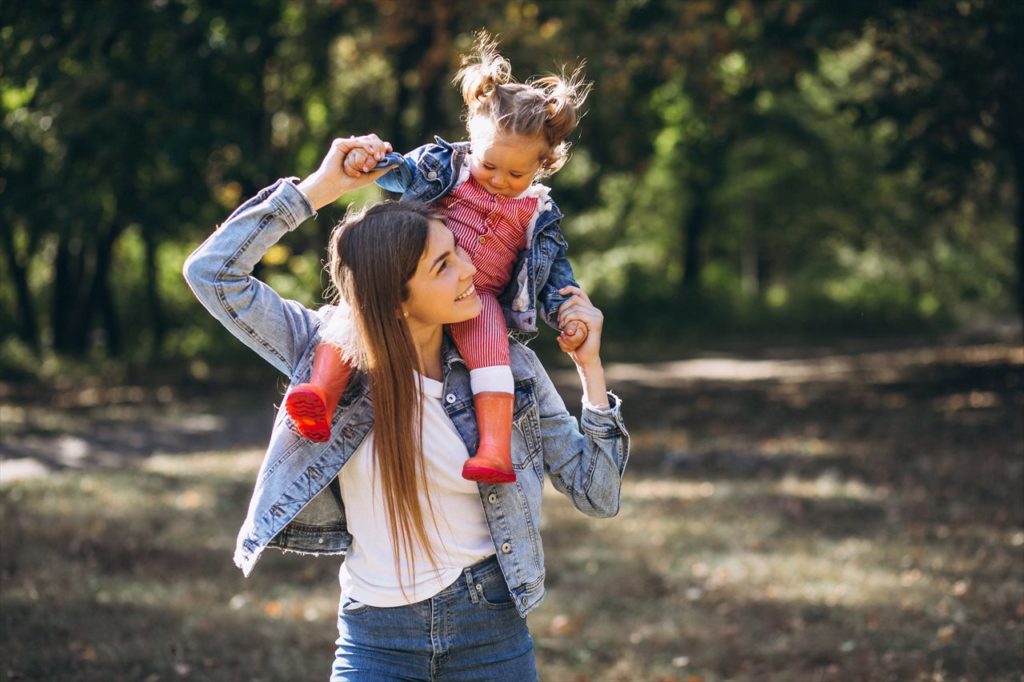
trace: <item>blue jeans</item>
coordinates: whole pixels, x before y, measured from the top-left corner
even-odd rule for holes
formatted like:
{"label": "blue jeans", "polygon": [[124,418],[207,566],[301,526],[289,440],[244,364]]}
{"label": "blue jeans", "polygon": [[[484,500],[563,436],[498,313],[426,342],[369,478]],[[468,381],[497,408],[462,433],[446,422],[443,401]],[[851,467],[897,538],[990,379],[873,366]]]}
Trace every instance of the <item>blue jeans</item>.
{"label": "blue jeans", "polygon": [[397,680],[445,680],[530,682],[538,680],[531,637],[524,620],[518,612],[494,555],[466,569],[456,582],[433,597],[410,605],[386,608],[367,606],[348,597],[342,597],[338,618],[339,636],[330,682],[379,682]]}

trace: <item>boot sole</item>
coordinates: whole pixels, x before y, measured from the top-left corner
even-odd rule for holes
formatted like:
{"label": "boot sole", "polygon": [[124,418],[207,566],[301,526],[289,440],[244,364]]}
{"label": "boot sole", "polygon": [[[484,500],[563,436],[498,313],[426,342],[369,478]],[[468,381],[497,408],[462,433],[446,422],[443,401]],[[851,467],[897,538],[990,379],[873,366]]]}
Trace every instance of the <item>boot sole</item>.
{"label": "boot sole", "polygon": [[324,442],[330,438],[330,426],[326,417],[326,407],[322,398],[315,392],[309,389],[295,388],[285,398],[285,408],[300,434],[307,439],[316,442]]}
{"label": "boot sole", "polygon": [[463,466],[462,477],[467,480],[494,484],[515,482],[516,477],[514,472],[509,473],[487,467],[471,466]]}

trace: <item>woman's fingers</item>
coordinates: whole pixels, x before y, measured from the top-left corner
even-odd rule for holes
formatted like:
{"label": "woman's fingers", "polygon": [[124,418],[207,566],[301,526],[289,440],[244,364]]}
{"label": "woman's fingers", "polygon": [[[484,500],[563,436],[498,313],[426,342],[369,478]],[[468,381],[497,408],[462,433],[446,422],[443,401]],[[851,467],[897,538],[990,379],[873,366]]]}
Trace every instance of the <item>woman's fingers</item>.
{"label": "woman's fingers", "polygon": [[580,319],[586,322],[593,322],[603,320],[603,315],[600,310],[595,307],[590,303],[574,299],[570,299],[560,307],[557,318],[559,328],[564,329],[567,323],[571,319]]}
{"label": "woman's fingers", "polygon": [[[356,136],[345,138],[334,138],[328,156],[337,155],[344,157],[344,169],[347,174],[371,172],[376,165],[388,152],[392,151],[392,145],[388,142],[382,140],[375,134]],[[349,156],[353,157],[350,162]]]}
{"label": "woman's fingers", "polygon": [[566,296],[578,296],[582,298],[584,302],[590,304],[591,302],[589,297],[584,290],[576,286],[570,285],[559,290],[559,293]]}

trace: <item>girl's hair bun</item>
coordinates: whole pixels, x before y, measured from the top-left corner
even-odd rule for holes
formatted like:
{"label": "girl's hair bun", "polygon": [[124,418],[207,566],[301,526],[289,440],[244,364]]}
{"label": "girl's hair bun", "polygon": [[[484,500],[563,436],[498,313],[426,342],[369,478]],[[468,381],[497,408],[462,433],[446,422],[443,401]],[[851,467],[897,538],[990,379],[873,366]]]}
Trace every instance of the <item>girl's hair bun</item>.
{"label": "girl's hair bun", "polygon": [[515,82],[511,75],[511,63],[497,52],[498,41],[482,30],[477,34],[472,52],[462,58],[462,67],[457,73],[453,82],[460,86],[466,108],[467,127],[472,128],[473,121],[484,117],[491,122],[495,131],[526,137],[543,137],[548,152],[542,159],[540,175],[548,175],[559,169],[567,159],[569,145],[566,139],[574,130],[581,115],[581,108],[591,89],[591,84],[585,81],[582,62],[567,76],[564,71],[559,75],[547,75],[531,79],[524,83]]}
{"label": "girl's hair bun", "polygon": [[511,82],[511,64],[497,52],[497,40],[482,31],[477,34],[472,52],[462,57],[462,67],[455,76],[455,82],[461,84],[461,90],[464,102],[471,110],[481,102],[493,95],[497,86]]}

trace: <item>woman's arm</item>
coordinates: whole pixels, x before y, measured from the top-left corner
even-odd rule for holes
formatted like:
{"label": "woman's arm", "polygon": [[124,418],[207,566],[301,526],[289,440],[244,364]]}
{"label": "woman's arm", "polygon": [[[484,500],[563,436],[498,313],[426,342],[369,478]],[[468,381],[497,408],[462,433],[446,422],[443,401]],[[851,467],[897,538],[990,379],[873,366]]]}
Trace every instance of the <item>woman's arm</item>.
{"label": "woman's arm", "polygon": [[186,261],[183,269],[186,280],[204,307],[234,335],[283,373],[289,375],[319,326],[319,321],[315,314],[297,302],[283,299],[271,288],[251,275],[253,269],[270,247],[322,207],[349,191],[372,181],[379,173],[368,174],[359,178],[349,178],[341,172],[341,161],[349,150],[370,142],[365,138],[336,139],[316,172],[297,185],[291,179],[278,181],[241,205]]}
{"label": "woman's arm", "polygon": [[621,401],[614,394],[607,392],[599,353],[603,316],[579,287],[565,287],[561,293],[570,296],[560,310],[559,324],[576,321],[586,324],[588,332],[586,340],[570,353],[581,379],[584,407],[579,427],[567,409],[541,364],[533,357],[537,374],[536,393],[539,405],[544,464],[555,488],[569,496],[580,511],[593,516],[612,516],[618,512],[622,477],[629,455],[629,435],[621,417]]}

